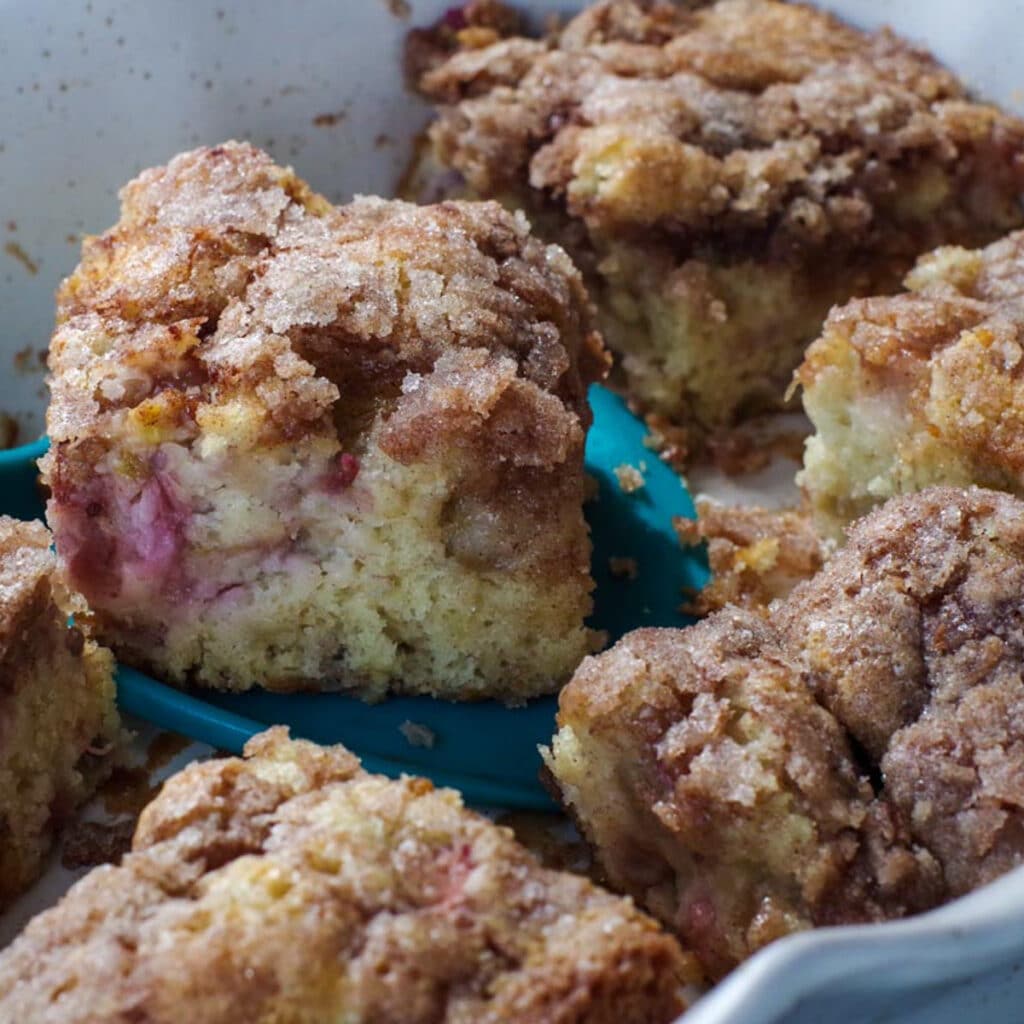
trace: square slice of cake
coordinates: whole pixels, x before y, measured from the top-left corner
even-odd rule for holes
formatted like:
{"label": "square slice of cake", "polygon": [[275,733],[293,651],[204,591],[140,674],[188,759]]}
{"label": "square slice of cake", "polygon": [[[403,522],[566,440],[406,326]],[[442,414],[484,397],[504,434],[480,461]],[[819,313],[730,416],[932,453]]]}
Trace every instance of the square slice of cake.
{"label": "square slice of cake", "polygon": [[686,548],[705,544],[711,579],[687,607],[691,614],[702,616],[730,605],[756,610],[765,609],[774,601],[787,597],[796,585],[819,571],[834,545],[820,536],[810,515],[803,509],[776,509],[747,505],[727,505],[699,495],[695,500],[696,520],[678,518],[673,522],[680,541]]}
{"label": "square slice of cake", "polygon": [[760,613],[729,606],[686,630],[638,630],[584,663],[560,695],[559,729],[545,758],[562,801],[590,840],[609,880],[673,929],[717,976],[775,938],[810,927],[902,917],[969,891],[1024,863],[1024,695],[1024,502],[1010,495],[979,489],[933,488],[893,499],[853,526],[848,542],[810,579]]}
{"label": "square slice of cake", "polygon": [[887,498],[935,484],[976,484],[1024,495],[1024,232],[1017,232],[979,251],[946,246],[922,258],[906,280],[907,293],[856,300],[831,312],[820,337],[809,349],[798,373],[805,408],[816,430],[806,445],[803,470],[797,475],[822,531],[840,537],[845,524]]}
{"label": "square slice of cake", "polygon": [[71,581],[88,599],[93,628],[121,659],[170,680],[231,689],[347,689],[375,699],[390,690],[458,698],[500,697],[513,702],[558,688],[589,648],[590,541],[583,513],[587,385],[605,373],[606,359],[581,277],[563,250],[535,239],[524,220],[494,203],[449,202],[429,207],[365,197],[336,209],[251,145],[233,143],[180,155],[165,167],[148,170],[122,191],[122,220],[105,235],[85,241],[81,265],[62,287],[51,350],[50,452],[44,463],[57,551]]}
{"label": "square slice of cake", "polygon": [[0,957],[0,1018],[42,1024],[89,1024],[102,1020],[176,1024],[186,1010],[192,1024],[233,1024],[244,1021],[368,1024],[669,1024],[685,1007],[684,989],[701,979],[693,958],[627,899],[613,896],[581,877],[544,868],[504,829],[463,807],[457,792],[435,789],[424,779],[391,780],[363,772],[349,751],[290,740],[280,727],[250,740],[244,757],[193,764],[168,781],[140,818],[131,853],[116,867],[100,867],[74,886],[60,904],[38,916]]}
{"label": "square slice of cake", "polygon": [[767,0],[727,0],[695,5],[642,0],[601,0],[544,39],[527,38],[490,3],[472,2],[409,40],[408,65],[420,89],[438,107],[427,149],[410,179],[412,191],[492,197],[527,212],[539,233],[564,245],[582,269],[600,310],[602,331],[618,357],[626,388],[642,407],[709,433],[757,410],[780,406],[793,371],[833,303],[895,287],[919,254],[943,243],[982,245],[1023,224],[1024,122],[971,98],[962,83],[927,54],[888,31],[862,32],[811,6]]}
{"label": "square slice of cake", "polygon": [[50,549],[50,535],[43,525],[0,517],[0,713],[3,723],[0,733],[0,909],[37,878],[58,826],[89,796],[109,764],[110,746],[118,738],[119,724],[114,705],[113,656],[67,622],[73,606],[57,577],[57,561]]}

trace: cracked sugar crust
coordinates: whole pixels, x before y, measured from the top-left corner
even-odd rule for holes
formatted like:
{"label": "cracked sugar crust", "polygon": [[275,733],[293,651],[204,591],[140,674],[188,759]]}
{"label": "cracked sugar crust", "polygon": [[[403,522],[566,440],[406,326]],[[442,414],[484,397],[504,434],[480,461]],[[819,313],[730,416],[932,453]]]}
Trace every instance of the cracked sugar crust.
{"label": "cracked sugar crust", "polygon": [[[611,0],[591,6],[550,39],[503,38],[484,46],[481,35],[468,34],[462,48],[447,58],[421,56],[420,88],[442,106],[431,135],[442,162],[458,169],[478,194],[493,195],[528,184],[562,203],[593,232],[612,235],[655,232],[690,243],[719,243],[729,251],[765,238],[776,254],[835,245],[848,249],[864,244],[895,248],[909,230],[926,235],[923,220],[952,213],[969,232],[972,217],[983,224],[1018,222],[1024,131],[1019,120],[969,98],[962,84],[930,56],[887,31],[865,33],[810,7],[767,0],[725,0],[691,9],[676,4]],[[905,191],[922,164],[932,168],[932,177]]]}
{"label": "cracked sugar crust", "polygon": [[884,776],[884,792],[916,840],[940,861],[949,895],[959,895],[995,878],[1024,860],[1024,682],[1020,667],[1024,654],[1024,504],[1011,496],[977,489],[933,488],[919,495],[896,498],[856,525],[848,542],[813,581],[796,589],[777,620],[790,645],[800,645],[811,688],[863,747]]}
{"label": "cracked sugar crust", "polygon": [[[58,328],[50,349],[53,391],[48,427],[57,440],[75,437],[120,409],[136,409],[151,399],[150,416],[189,435],[199,405],[226,405],[230,395],[243,391],[269,414],[260,439],[293,438],[317,429],[338,400],[339,377],[397,389],[408,371],[427,371],[448,348],[480,349],[512,362],[523,381],[558,396],[568,416],[587,425],[586,385],[604,372],[604,357],[580,279],[564,253],[533,238],[524,219],[507,214],[495,204],[446,203],[426,208],[366,196],[336,209],[262,152],[246,144],[229,143],[176,156],[167,167],[148,170],[122,190],[122,220],[106,234],[86,241],[81,264],[58,294]],[[359,418],[360,408],[336,411],[341,424]]]}
{"label": "cracked sugar crust", "polygon": [[627,900],[612,896],[580,877],[543,868],[502,828],[464,809],[457,794],[412,777],[394,781],[361,772],[357,758],[342,749],[289,740],[278,727],[249,741],[245,757],[194,764],[172,778],[141,816],[131,851],[119,866],[95,869],[55,907],[38,916],[0,957],[0,1011],[6,1019],[46,1021],[177,1021],[184,1004],[197,1024],[243,1020],[371,1021],[375,1024],[527,1020],[541,1022],[668,1022],[684,1009],[681,988],[699,979],[691,957]]}
{"label": "cracked sugar crust", "polygon": [[1020,335],[1024,324],[1024,232],[1016,232],[981,250],[944,246],[921,259],[906,281],[908,292],[855,300],[829,314],[820,338],[810,346],[797,376],[804,389],[804,404],[817,430],[806,446],[804,467],[798,479],[809,497],[821,528],[837,534],[845,522],[890,496],[936,483],[977,484],[1024,495],[1024,361]]}
{"label": "cracked sugar crust", "polygon": [[1024,680],[1020,669],[1024,648],[1024,502],[1005,494],[977,489],[934,488],[890,502],[852,527],[848,543],[814,576],[760,614],[729,607],[687,630],[637,631],[603,654],[586,660],[560,696],[559,729],[546,758],[564,803],[587,835],[610,879],[681,935],[712,974],[720,974],[773,938],[814,925],[898,917],[925,909],[984,884],[1024,861]]}

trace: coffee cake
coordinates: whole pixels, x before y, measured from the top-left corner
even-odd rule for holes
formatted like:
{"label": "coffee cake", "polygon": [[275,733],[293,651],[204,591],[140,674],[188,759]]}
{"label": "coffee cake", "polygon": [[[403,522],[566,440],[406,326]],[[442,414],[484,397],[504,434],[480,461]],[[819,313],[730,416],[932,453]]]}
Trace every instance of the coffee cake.
{"label": "coffee cake", "polygon": [[559,729],[545,758],[558,793],[593,846],[609,880],[677,932],[713,975],[720,975],[771,940],[812,926],[898,918],[967,892],[1024,862],[1024,676],[1024,502],[1006,494],[976,489],[935,488],[893,500],[852,527],[848,543],[828,560],[820,572],[762,614],[730,606],[686,630],[637,630],[600,656],[587,658],[560,696]]}
{"label": "coffee cake", "polygon": [[601,0],[546,38],[528,38],[493,4],[477,0],[410,40],[408,63],[417,86],[438,108],[426,151],[410,180],[413,191],[493,197],[527,212],[539,232],[565,246],[584,271],[629,392],[649,413],[669,416],[708,433],[751,412],[780,405],[793,371],[832,304],[895,287],[919,254],[941,244],[983,245],[1024,222],[1024,123],[970,97],[962,83],[930,56],[888,31],[863,32],[807,5],[766,0],[723,0],[699,5],[646,0]]}
{"label": "coffee cake", "polygon": [[192,764],[170,780],[141,816],[131,851],[118,867],[99,867],[72,888],[59,905],[39,915],[0,957],[0,1015],[3,1019],[70,1024],[98,1021],[180,1022],[184,1007],[194,1024],[277,1021],[423,1024],[524,1021],[541,1024],[666,1024],[685,1008],[683,988],[701,977],[691,957],[634,906],[569,873],[545,869],[503,828],[463,808],[457,793],[408,776],[396,781],[367,774],[349,751],[290,740],[278,727],[249,741],[245,757]]}

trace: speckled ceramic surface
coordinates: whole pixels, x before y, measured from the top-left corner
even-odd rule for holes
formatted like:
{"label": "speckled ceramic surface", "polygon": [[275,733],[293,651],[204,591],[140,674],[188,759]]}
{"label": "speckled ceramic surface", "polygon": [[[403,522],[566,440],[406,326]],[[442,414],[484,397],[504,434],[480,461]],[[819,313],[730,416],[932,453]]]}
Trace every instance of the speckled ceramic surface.
{"label": "speckled ceramic surface", "polygon": [[[164,161],[178,150],[231,137],[247,137],[299,171],[332,199],[343,200],[358,191],[387,193],[393,188],[426,110],[402,90],[398,67],[400,41],[409,24],[429,20],[446,6],[444,0],[265,0],[159,3],[154,0],[100,0],[71,4],[57,0],[0,0],[0,306],[4,314],[0,343],[0,409],[15,414],[25,441],[40,433],[44,405],[40,356],[50,332],[54,286],[76,261],[80,233],[101,230],[116,219],[115,187],[143,167]],[[750,961],[687,1015],[687,1024],[843,1022],[996,1022],[1024,1020],[1024,875],[1018,874],[919,920],[892,925],[816,932],[777,943]],[[831,0],[824,5],[864,25],[886,21],[929,46],[984,93],[1013,107],[1024,108],[1024,1],[1000,0]],[[527,3],[539,13],[575,5]]]}

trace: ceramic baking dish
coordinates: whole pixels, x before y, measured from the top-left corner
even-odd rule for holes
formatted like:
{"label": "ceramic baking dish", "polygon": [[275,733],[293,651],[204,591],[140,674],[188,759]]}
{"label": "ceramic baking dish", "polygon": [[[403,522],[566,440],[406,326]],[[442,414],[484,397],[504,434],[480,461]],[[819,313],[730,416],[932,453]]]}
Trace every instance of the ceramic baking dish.
{"label": "ceramic baking dish", "polygon": [[[249,139],[295,169],[332,200],[343,201],[356,192],[391,193],[428,110],[403,90],[399,66],[401,42],[409,26],[434,19],[447,6],[444,0],[264,0],[161,3],[156,0],[100,0],[72,5],[56,0],[0,0],[0,366],[0,410],[14,415],[27,448],[0,455],[0,505],[25,514],[33,510],[31,462],[38,454],[45,400],[41,359],[51,327],[53,289],[77,260],[79,235],[104,229],[116,220],[116,188],[143,167],[163,162],[179,150],[232,137]],[[918,919],[889,925],[816,931],[781,941],[749,961],[687,1014],[687,1024],[904,1021],[1010,1021],[1024,1019],[1024,874],[1017,872],[978,893]],[[1021,107],[1024,4],[1013,0],[848,0],[823,4],[862,25],[889,22],[906,35],[923,41],[986,96]],[[183,710],[174,697],[143,679],[122,685],[135,709],[185,728],[173,714],[191,715],[191,733],[231,747],[260,723],[283,715],[278,705],[217,703]],[[587,453],[590,466],[599,472],[621,456],[614,444],[640,446],[642,432],[608,394],[597,394],[599,430]],[[631,535],[657,549],[671,515],[689,510],[686,493],[666,477],[650,506],[632,516]],[[541,801],[529,778],[491,758],[489,781],[475,796],[531,806]],[[616,627],[640,624],[637,615],[672,621],[676,609],[665,594],[624,609],[599,600]],[[480,758],[468,755],[453,766],[411,764],[444,780],[466,785],[466,768]],[[670,587],[701,582],[700,562],[685,558],[673,565]],[[527,743],[545,736],[551,705],[532,712]],[[523,2],[537,16],[581,5]],[[194,721],[205,716],[227,732],[202,734]],[[366,751],[397,771],[390,748]]]}

